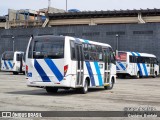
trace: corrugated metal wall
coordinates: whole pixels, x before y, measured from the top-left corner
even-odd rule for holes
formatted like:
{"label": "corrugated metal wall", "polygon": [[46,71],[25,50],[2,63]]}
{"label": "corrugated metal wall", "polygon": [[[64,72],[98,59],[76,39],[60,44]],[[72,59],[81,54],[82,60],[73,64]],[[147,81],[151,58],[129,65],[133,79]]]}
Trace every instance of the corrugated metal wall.
{"label": "corrugated metal wall", "polygon": [[16,29],[4,30],[0,30],[0,56],[5,51],[14,49],[13,48],[13,40],[12,36],[14,36],[15,46],[15,50],[20,50],[25,51],[27,46],[27,45],[30,35],[43,35],[47,34],[58,35],[64,35],[73,36],[77,37],[106,43],[110,44],[113,48],[114,49],[116,49],[116,34],[118,34],[119,46],[118,44],[119,50],[130,51],[134,51],[150,53],[155,54],[159,59],[160,61],[160,23],[148,23],[146,24],[121,24],[103,25],[89,26],[85,25],[77,26],[59,26],[47,28],[33,28],[21,29],[23,28]]}

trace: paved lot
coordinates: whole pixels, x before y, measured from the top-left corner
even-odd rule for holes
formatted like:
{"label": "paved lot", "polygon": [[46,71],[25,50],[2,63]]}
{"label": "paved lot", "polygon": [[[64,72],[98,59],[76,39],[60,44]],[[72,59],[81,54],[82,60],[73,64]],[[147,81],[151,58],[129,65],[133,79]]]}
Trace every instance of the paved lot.
{"label": "paved lot", "polygon": [[10,73],[0,72],[0,111],[56,111],[81,111],[85,110],[94,111],[123,111],[124,107],[154,107],[158,110],[160,110],[160,78],[153,78],[131,79],[117,79],[117,82],[112,90],[105,90],[102,88],[94,88],[88,90],[90,91],[86,94],[80,94],[74,90],[61,90],[57,93],[53,94],[49,94],[42,88],[35,88],[26,86],[26,80],[24,75],[13,75]]}

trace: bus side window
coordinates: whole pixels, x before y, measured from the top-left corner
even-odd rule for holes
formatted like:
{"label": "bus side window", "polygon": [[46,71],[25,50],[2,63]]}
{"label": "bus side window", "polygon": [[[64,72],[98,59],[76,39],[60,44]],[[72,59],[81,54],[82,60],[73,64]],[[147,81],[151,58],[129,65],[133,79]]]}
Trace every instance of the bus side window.
{"label": "bus side window", "polygon": [[99,53],[98,59],[99,61],[103,61],[103,54],[102,53],[103,52]]}
{"label": "bus side window", "polygon": [[158,66],[159,63],[157,59],[155,57],[154,60],[154,64],[157,64]]}
{"label": "bus side window", "polygon": [[84,58],[85,60],[89,60],[89,52],[84,52]]}
{"label": "bus side window", "polygon": [[21,61],[21,54],[16,54],[16,61]]}
{"label": "bus side window", "polygon": [[136,56],[130,56],[132,55],[129,56],[130,62],[131,63],[137,63],[137,59]]}
{"label": "bus side window", "polygon": [[130,63],[134,63],[134,59],[133,56],[130,55],[129,57],[129,61]]}
{"label": "bus side window", "polygon": [[110,55],[111,63],[116,64],[115,61],[115,57],[112,49],[110,47],[109,49]]}
{"label": "bus side window", "polygon": [[71,59],[74,60],[76,59],[75,46],[75,45],[74,41],[72,41],[70,42],[71,50]]}

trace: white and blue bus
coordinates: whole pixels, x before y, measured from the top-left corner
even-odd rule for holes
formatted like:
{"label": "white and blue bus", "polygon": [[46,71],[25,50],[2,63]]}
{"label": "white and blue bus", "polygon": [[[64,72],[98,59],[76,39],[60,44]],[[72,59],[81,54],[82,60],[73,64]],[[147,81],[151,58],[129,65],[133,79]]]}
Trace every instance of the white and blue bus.
{"label": "white and blue bus", "polygon": [[120,51],[119,50],[118,55],[116,58],[116,62],[117,76],[123,78],[124,78],[129,75],[130,76],[135,76],[137,78],[152,76],[155,77],[159,74],[159,63],[155,55],[146,53],[130,52]]}
{"label": "white and blue bus", "polygon": [[10,51],[6,51],[2,54],[1,61],[1,71],[4,71],[13,72],[13,74],[17,75],[19,73],[25,73],[25,69],[24,56],[24,52],[20,51],[14,51],[16,52]]}
{"label": "white and blue bus", "polygon": [[116,68],[115,57],[112,50],[111,46],[107,44],[76,38],[67,36],[55,36],[52,35],[48,36],[36,36],[30,39],[28,45],[26,52],[26,67],[27,85],[34,87],[44,87],[48,93],[51,92],[57,92],[59,88],[76,88],[80,90],[84,94],[88,92],[88,87],[95,87],[102,86],[106,89],[112,89],[114,84],[116,81]]}

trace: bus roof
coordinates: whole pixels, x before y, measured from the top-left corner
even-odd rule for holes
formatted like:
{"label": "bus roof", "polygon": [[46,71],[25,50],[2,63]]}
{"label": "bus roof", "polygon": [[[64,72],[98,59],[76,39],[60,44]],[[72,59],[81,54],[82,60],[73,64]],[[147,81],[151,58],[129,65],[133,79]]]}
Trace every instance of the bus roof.
{"label": "bus roof", "polygon": [[79,38],[68,36],[64,36],[60,35],[62,36],[48,35],[44,35],[42,36],[34,36],[34,38],[47,38],[45,37],[49,38],[56,37],[67,39],[68,37],[68,40],[72,40],[79,41],[83,43],[93,44],[98,45],[109,47],[112,47],[108,44],[99,42],[92,41],[85,39]]}
{"label": "bus roof", "polygon": [[134,55],[133,54],[136,56],[140,56],[138,55],[145,57],[155,57],[155,58],[157,57],[153,54],[145,53],[134,52],[130,51],[131,52],[125,51],[119,51],[117,52],[122,52],[126,53],[130,55]]}

